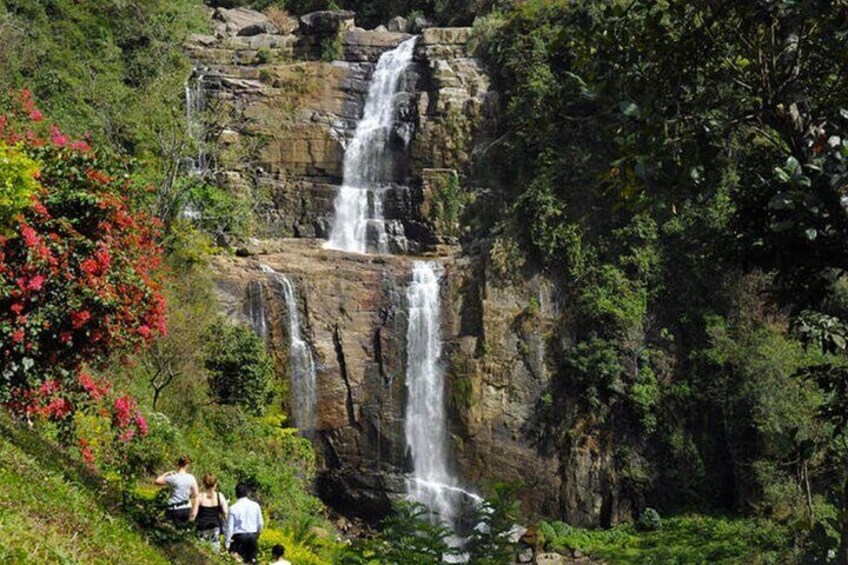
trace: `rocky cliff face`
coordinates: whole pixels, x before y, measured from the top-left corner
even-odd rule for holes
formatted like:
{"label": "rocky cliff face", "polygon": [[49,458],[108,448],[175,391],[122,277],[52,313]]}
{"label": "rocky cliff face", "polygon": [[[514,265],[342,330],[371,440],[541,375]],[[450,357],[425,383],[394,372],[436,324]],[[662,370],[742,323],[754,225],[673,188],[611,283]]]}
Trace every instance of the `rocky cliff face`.
{"label": "rocky cliff face", "polygon": [[[401,256],[362,256],[321,249],[321,238],[327,235],[335,194],[341,180],[343,152],[361,112],[372,67],[379,55],[409,36],[402,32],[358,30],[350,12],[322,12],[302,17],[295,33],[285,34],[259,14],[243,10],[217,10],[215,36],[194,36],[187,47],[197,62],[197,75],[209,100],[206,134],[213,148],[211,173],[221,185],[249,194],[256,201],[260,239],[247,246],[248,257],[219,257],[214,264],[222,306],[231,317],[246,320],[261,285],[270,346],[281,378],[288,379],[288,330],[280,287],[261,267],[262,263],[296,280],[303,336],[313,349],[318,375],[317,429],[314,440],[319,462],[318,493],[339,510],[374,519],[389,510],[390,500],[405,493],[404,476],[411,469],[404,433],[407,312],[404,298],[413,259]],[[545,433],[542,415],[551,391],[551,345],[566,339],[567,304],[543,275],[505,282],[492,273],[487,253],[463,254],[458,247],[438,246],[458,234],[457,217],[444,217],[444,189],[472,193],[475,158],[492,139],[499,104],[479,59],[473,57],[471,28],[429,28],[422,31],[406,81],[400,124],[412,133],[394,193],[387,200],[386,217],[401,220],[416,249],[436,249],[445,267],[442,295],[451,461],[457,476],[469,489],[488,481],[518,481],[522,486],[519,493],[528,513],[566,518],[576,525],[600,525],[626,518],[631,500],[621,497],[610,438],[574,416],[569,432]]]}
{"label": "rocky cliff face", "polygon": [[[187,47],[196,64],[195,82],[199,80],[207,101],[205,136],[214,161],[211,172],[220,184],[234,191],[251,194],[257,205],[260,222],[258,234],[263,237],[326,237],[336,192],[342,178],[342,157],[360,116],[374,63],[381,54],[410,36],[406,33],[355,29],[352,12],[321,12],[301,17],[298,32],[282,36],[270,22],[250,10],[216,10],[216,35],[192,36]],[[396,150],[405,154],[395,161],[403,165],[395,174],[396,187],[386,196],[386,218],[402,221],[412,240],[428,246],[436,241],[436,235],[420,212],[421,180],[427,169],[437,167],[467,171],[471,161],[471,148],[491,134],[496,100],[480,62],[469,53],[470,28],[427,28],[418,41],[414,60],[405,78],[405,98],[401,103],[401,135],[411,138],[408,148],[398,141]]]}

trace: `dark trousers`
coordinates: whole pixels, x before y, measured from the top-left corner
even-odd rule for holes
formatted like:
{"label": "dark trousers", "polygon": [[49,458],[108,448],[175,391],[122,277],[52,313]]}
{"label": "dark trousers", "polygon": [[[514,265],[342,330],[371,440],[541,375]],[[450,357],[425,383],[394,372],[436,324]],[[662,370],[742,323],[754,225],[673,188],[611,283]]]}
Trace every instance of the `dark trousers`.
{"label": "dark trousers", "polygon": [[229,552],[234,553],[239,555],[245,563],[254,563],[258,553],[258,533],[237,533],[232,536]]}
{"label": "dark trousers", "polygon": [[188,524],[191,512],[191,508],[190,507],[186,508],[181,508],[175,509],[171,508],[167,509],[165,514],[167,518],[176,524],[181,525]]}

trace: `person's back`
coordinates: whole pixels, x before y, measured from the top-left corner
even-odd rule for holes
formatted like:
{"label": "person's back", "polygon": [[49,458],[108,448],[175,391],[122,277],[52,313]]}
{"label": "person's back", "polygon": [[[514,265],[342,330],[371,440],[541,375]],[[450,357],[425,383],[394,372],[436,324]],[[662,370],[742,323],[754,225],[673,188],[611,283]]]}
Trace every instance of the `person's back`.
{"label": "person's back", "polygon": [[172,487],[167,506],[166,516],[176,523],[187,523],[193,510],[198,491],[198,486],[195,477],[187,471],[191,461],[188,456],[181,456],[177,462],[178,471],[170,471],[161,475],[155,480],[156,484],[161,486],[168,485]]}
{"label": "person's back", "polygon": [[204,490],[199,494],[192,516],[194,520],[199,537],[204,540],[212,543],[215,551],[219,552],[220,542],[220,536],[223,530],[223,519],[228,515],[227,499],[217,491],[217,480],[214,475],[208,473],[203,476]]}
{"label": "person's back", "polygon": [[226,542],[229,552],[238,554],[245,563],[253,563],[258,552],[258,538],[264,525],[260,505],[254,501],[248,498],[249,489],[244,483],[239,483],[236,488],[237,501],[230,507],[227,519]]}

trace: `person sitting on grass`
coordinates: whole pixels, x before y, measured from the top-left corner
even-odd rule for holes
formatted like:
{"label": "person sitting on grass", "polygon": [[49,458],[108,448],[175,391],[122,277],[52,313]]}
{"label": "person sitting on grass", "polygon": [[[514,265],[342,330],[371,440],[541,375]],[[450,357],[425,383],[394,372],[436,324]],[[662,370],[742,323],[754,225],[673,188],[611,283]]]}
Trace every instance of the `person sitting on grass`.
{"label": "person sitting on grass", "polygon": [[285,547],[281,544],[275,544],[272,549],[272,557],[273,561],[269,565],[291,565],[291,562],[284,558],[285,554]]}
{"label": "person sitting on grass", "polygon": [[177,471],[169,471],[156,478],[155,484],[161,486],[170,485],[172,489],[166,511],[166,517],[177,525],[184,525],[188,523],[196,504],[199,490],[196,478],[187,471],[191,461],[187,455],[182,455],[177,462]]}

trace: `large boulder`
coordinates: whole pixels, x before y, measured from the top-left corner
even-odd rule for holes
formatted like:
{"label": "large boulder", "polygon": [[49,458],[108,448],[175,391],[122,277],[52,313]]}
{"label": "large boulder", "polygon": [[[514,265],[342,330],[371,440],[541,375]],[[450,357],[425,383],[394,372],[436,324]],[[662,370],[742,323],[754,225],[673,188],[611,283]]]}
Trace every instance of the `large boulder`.
{"label": "large boulder", "polygon": [[408,23],[406,19],[400,16],[396,16],[389,20],[386,26],[388,31],[392,32],[401,33],[405,33],[408,27]]}
{"label": "large boulder", "polygon": [[410,31],[417,34],[428,28],[435,27],[436,23],[428,18],[424,16],[419,16],[414,19],[410,25],[411,28]]}
{"label": "large boulder", "polygon": [[276,27],[265,15],[260,12],[246,8],[235,8],[231,9],[219,8],[214,13],[214,18],[225,25],[226,30],[229,35],[236,36],[252,36],[265,33],[269,33],[273,34],[279,31]]}
{"label": "large boulder", "polygon": [[354,28],[355,12],[347,10],[324,10],[309,13],[300,17],[299,24],[300,32],[305,35],[326,35]]}

